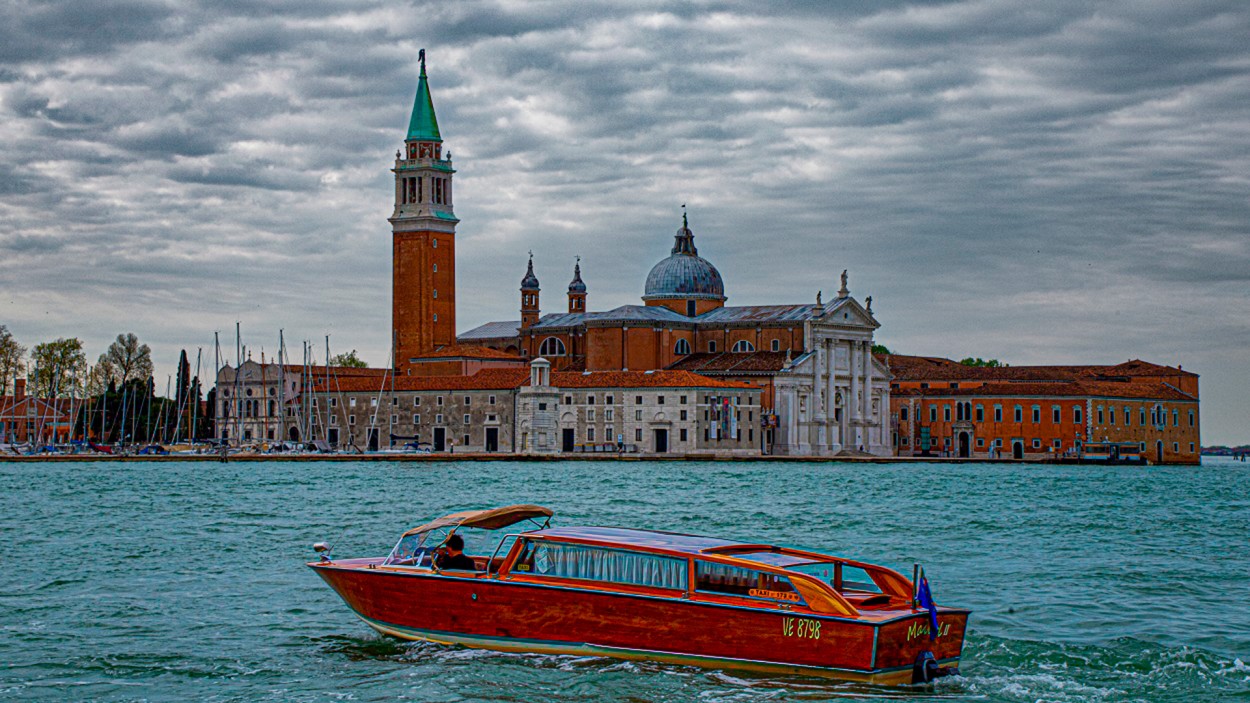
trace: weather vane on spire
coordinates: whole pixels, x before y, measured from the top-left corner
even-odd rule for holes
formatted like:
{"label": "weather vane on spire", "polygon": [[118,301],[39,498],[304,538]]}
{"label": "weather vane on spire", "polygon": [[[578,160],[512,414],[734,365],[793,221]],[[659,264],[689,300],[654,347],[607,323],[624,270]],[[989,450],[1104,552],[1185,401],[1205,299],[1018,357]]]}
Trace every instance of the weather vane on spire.
{"label": "weather vane on spire", "polygon": [[419,57],[421,73],[423,74],[426,72],[425,53],[426,53],[424,48],[419,50]]}

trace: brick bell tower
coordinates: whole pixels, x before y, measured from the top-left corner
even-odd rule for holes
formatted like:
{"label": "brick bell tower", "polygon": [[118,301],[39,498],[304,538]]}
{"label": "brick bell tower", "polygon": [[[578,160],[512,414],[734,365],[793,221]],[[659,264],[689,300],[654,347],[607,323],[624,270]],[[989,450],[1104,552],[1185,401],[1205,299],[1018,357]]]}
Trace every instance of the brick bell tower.
{"label": "brick bell tower", "polygon": [[395,208],[389,220],[393,233],[393,285],[392,308],[396,368],[403,374],[412,358],[456,343],[455,321],[455,231],[458,221],[453,212],[451,152],[445,154],[427,81],[424,48],[420,52],[420,74],[412,113],[402,153],[397,151],[395,165]]}

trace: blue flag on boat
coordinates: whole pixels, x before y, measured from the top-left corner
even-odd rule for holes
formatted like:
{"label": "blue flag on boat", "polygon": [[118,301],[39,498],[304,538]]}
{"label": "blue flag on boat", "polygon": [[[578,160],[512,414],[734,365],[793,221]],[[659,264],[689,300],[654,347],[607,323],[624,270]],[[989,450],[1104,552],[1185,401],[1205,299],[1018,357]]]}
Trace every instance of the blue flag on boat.
{"label": "blue flag on boat", "polygon": [[917,600],[920,607],[928,610],[930,628],[929,635],[931,640],[935,640],[938,635],[938,629],[937,608],[933,600],[927,578],[922,572],[917,590]]}

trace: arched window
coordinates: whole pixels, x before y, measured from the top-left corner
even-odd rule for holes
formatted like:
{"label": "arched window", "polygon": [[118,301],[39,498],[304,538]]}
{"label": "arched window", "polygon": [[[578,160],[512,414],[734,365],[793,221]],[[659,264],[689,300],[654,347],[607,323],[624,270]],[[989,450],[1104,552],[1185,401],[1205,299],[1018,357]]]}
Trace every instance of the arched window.
{"label": "arched window", "polygon": [[691,348],[688,340],[682,338],[677,341],[674,348],[674,354],[679,355],[687,355],[691,354]]}
{"label": "arched window", "polygon": [[554,337],[549,337],[544,339],[540,346],[539,353],[542,356],[563,356],[567,353],[565,345],[561,339]]}
{"label": "arched window", "polygon": [[754,352],[755,348],[752,343],[747,340],[738,340],[732,348],[732,351],[737,353],[748,352]]}

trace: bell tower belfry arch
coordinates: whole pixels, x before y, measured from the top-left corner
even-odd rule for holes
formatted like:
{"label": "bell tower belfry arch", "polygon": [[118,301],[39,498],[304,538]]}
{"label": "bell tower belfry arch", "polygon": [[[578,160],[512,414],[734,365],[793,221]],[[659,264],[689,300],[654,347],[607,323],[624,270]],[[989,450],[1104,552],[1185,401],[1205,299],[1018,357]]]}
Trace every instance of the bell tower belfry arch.
{"label": "bell tower belfry arch", "polygon": [[427,81],[425,52],[420,50],[420,74],[413,108],[403,150],[397,153],[393,170],[395,177],[395,208],[389,220],[392,226],[393,244],[392,314],[396,367],[402,374],[412,357],[456,344],[455,310],[455,236],[458,219],[454,216],[452,189],[453,170],[450,150],[445,153]]}

